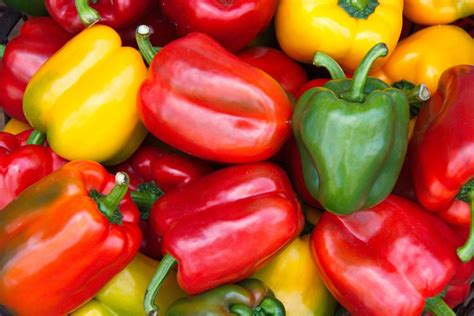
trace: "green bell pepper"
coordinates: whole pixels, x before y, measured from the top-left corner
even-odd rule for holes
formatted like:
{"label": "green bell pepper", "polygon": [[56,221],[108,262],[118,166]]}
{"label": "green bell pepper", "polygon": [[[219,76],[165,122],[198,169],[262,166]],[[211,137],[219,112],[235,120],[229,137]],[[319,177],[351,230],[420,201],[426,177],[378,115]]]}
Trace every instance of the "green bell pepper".
{"label": "green bell pepper", "polygon": [[367,78],[368,72],[373,62],[378,58],[387,55],[388,50],[385,44],[379,43],[370,50],[359,65],[352,79],[347,79],[337,63],[327,55],[318,52],[315,57],[315,64],[325,66],[335,80],[328,81],[324,86],[308,90],[298,101],[293,117],[293,129],[301,156],[305,183],[311,195],[321,203],[324,208],[336,214],[348,214],[378,204],[391,192],[397,180],[407,149],[409,115],[409,100],[403,92],[390,86],[377,78]]}
{"label": "green bell pepper", "polygon": [[45,1],[43,0],[4,0],[7,6],[14,8],[24,13],[26,13],[33,16],[47,16],[48,14],[47,9],[46,11]]}
{"label": "green bell pepper", "polygon": [[166,312],[165,316],[207,316],[211,315],[216,316],[234,315],[243,316],[281,316],[285,315],[285,309],[282,303],[274,297],[273,292],[262,282],[256,279],[247,279],[237,284],[230,284],[221,286],[208,291],[196,296],[186,298],[182,298],[174,302]]}

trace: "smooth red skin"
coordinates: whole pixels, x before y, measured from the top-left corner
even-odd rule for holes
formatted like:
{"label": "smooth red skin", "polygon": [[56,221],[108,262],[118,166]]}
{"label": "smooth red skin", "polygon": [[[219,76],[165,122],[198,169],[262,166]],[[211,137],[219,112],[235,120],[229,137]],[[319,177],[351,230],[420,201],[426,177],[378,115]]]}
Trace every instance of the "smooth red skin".
{"label": "smooth red skin", "polygon": [[311,249],[316,265],[322,276],[325,284],[338,301],[354,316],[361,315],[421,315],[425,303],[425,299],[437,295],[448,285],[462,265],[456,254],[456,248],[459,243],[459,239],[451,228],[440,219],[411,201],[390,194],[386,200],[374,207],[343,217],[324,212],[311,237]]}
{"label": "smooth red skin", "polygon": [[[150,0],[99,0],[95,5],[89,0],[89,6],[97,10],[101,17],[100,21],[98,23],[107,25],[115,29],[118,29],[126,27],[134,23],[147,12]],[[78,12],[75,6],[75,0],[45,0],[46,7],[51,17],[57,22],[67,31],[74,34],[79,32],[86,28],[79,18]]]}
{"label": "smooth red skin", "polygon": [[[429,210],[440,213],[446,220],[456,224],[470,225],[470,207],[453,205],[455,197],[463,186],[474,177],[474,114],[472,108],[474,97],[474,66],[454,66],[444,72],[440,79],[437,91],[421,110],[417,119],[412,139],[410,143],[407,157],[417,197],[420,203]],[[449,209],[454,206],[457,209]]]}
{"label": "smooth red skin", "polygon": [[277,0],[160,0],[163,12],[168,18],[176,24],[178,32],[181,36],[194,32],[200,32],[208,34],[216,40],[227,49],[233,52],[236,52],[242,49],[267,27],[275,13],[278,2]]}
{"label": "smooth red skin", "polygon": [[[0,293],[9,298],[5,300],[0,296],[0,301],[8,308],[13,309],[18,315],[63,315],[72,311],[95,296],[98,291],[130,262],[138,251],[141,239],[141,233],[138,227],[140,215],[128,192],[118,207],[123,216],[121,225],[112,224],[98,209],[96,204],[89,196],[89,192],[94,189],[103,194],[108,194],[114,185],[114,176],[110,174],[98,163],[87,161],[73,161],[28,189],[0,215],[0,252],[3,256],[0,271]],[[45,199],[32,202],[28,199],[28,195],[38,190],[44,192]],[[14,269],[18,269],[13,282],[4,275]]]}
{"label": "smooth red skin", "polygon": [[50,57],[66,43],[72,36],[66,32],[52,19],[48,17],[40,17],[38,18],[30,18],[22,25],[19,35],[10,41],[6,47],[5,53],[0,65],[0,105],[9,116],[25,122],[27,121],[23,113],[22,106],[22,101],[24,92],[29,81],[36,72],[46,61]]}
{"label": "smooth red skin", "polygon": [[152,210],[150,219],[152,226],[163,238],[163,252],[171,255],[178,260],[178,283],[185,292],[192,295],[224,284],[239,281],[249,276],[273,255],[301,232],[304,221],[301,208],[292,190],[291,185],[284,171],[271,162],[232,166],[215,172],[200,179],[170,192],[157,201]]}
{"label": "smooth red skin", "polygon": [[27,188],[42,178],[61,167],[66,161],[54,153],[48,146],[32,145],[26,145],[26,141],[32,130],[28,130],[17,135],[13,135],[5,132],[0,132],[0,211],[5,207],[21,193]]}
{"label": "smooth red skin", "polygon": [[263,47],[254,47],[245,50],[239,53],[238,57],[249,64],[266,72],[279,82],[285,90],[294,95],[298,91],[300,87],[308,81],[307,75],[304,69],[298,64],[282,52],[279,50],[273,48]]}
{"label": "smooth red skin", "polygon": [[319,79],[314,79],[307,82],[299,88],[299,89],[295,94],[296,99],[299,99],[303,93],[310,89],[314,87],[320,87],[324,85],[326,83],[332,79],[324,78],[317,78]]}
{"label": "smooth red skin", "polygon": [[138,111],[145,126],[153,135],[173,147],[199,158],[226,163],[238,163],[253,162],[265,160],[277,153],[291,133],[289,122],[292,114],[292,107],[289,98],[283,88],[270,76],[264,72],[249,65],[227,51],[209,36],[201,33],[192,33],[165,46],[159,51],[151,64],[149,78],[142,84],[139,94]]}
{"label": "smooth red skin", "polygon": [[[130,183],[129,188],[135,191],[140,184],[153,181],[163,192],[167,192],[171,190],[196,180],[211,172],[212,168],[205,162],[195,158],[185,156],[181,154],[175,153],[167,149],[153,146],[143,146],[126,162],[116,167],[118,171],[126,171],[130,178]],[[159,259],[162,257],[161,248],[161,237],[157,235],[151,227],[149,221],[141,220],[140,225],[143,235],[140,252],[154,259]]]}

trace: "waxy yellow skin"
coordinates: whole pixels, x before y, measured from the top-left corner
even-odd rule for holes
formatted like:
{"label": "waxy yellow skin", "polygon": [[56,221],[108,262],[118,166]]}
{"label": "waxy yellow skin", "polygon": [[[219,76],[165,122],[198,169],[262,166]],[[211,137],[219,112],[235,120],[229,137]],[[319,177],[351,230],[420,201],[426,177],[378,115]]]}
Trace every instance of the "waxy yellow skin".
{"label": "waxy yellow skin", "polygon": [[32,128],[31,126],[26,123],[22,122],[13,118],[8,121],[3,130],[3,132],[7,132],[11,134],[16,135],[24,131]]}
{"label": "waxy yellow skin", "polygon": [[424,25],[447,24],[455,21],[461,18],[474,14],[474,0],[405,0],[404,5],[404,15],[411,21],[418,24]]}
{"label": "waxy yellow skin", "polygon": [[102,25],[97,25],[83,31],[71,40],[45,63],[29,82],[23,98],[23,110],[30,124],[36,129],[47,134],[48,143],[57,154],[69,160],[86,159],[112,165],[125,161],[139,146],[145,137],[147,132],[139,119],[136,107],[138,89],[147,75],[147,69],[138,51],[129,47],[122,47],[120,37],[112,28]]}
{"label": "waxy yellow skin", "polygon": [[411,35],[400,42],[392,54],[390,58],[380,70],[372,73],[371,75],[391,84],[402,80],[406,80],[416,85],[422,83],[426,84],[432,94],[436,91],[441,74],[447,69],[453,66],[463,64],[474,64],[474,39],[465,31],[457,26],[449,25],[438,25],[425,28]]}
{"label": "waxy yellow skin", "polygon": [[[338,0],[280,0],[275,19],[275,28],[279,43],[284,52],[292,58],[304,63],[312,63],[314,54],[319,51],[325,52],[333,58],[348,72],[352,73],[365,55],[375,44],[382,42],[387,45],[390,53],[396,47],[402,28],[402,22],[403,0],[378,0],[379,4],[366,20],[352,17],[342,8],[338,4]],[[375,61],[374,68],[379,67],[385,62],[386,58]]]}

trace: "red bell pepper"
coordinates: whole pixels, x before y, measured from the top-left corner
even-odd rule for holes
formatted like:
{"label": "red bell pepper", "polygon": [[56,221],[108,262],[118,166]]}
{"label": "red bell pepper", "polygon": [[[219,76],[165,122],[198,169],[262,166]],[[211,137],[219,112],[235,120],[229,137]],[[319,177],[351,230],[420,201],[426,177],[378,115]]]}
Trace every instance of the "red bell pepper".
{"label": "red bell pepper", "polygon": [[300,205],[283,170],[271,163],[257,163],[229,167],[215,172],[200,179],[166,194],[154,204],[150,219],[152,226],[163,238],[163,252],[167,253],[161,262],[154,279],[150,284],[145,301],[145,309],[146,313],[156,310],[153,301],[162,278],[173,265],[178,261],[178,284],[187,294],[195,294],[223,284],[239,281],[249,276],[273,255],[301,232],[304,221]]}
{"label": "red bell pepper", "polygon": [[66,161],[57,155],[47,146],[43,146],[44,138],[43,140],[33,137],[27,142],[32,130],[28,130],[17,135],[13,135],[5,132],[0,132],[0,211],[4,208],[22,192],[31,185],[62,166]]}
{"label": "red bell pepper", "polygon": [[28,20],[23,24],[17,37],[10,41],[6,48],[0,67],[0,105],[9,116],[25,122],[27,122],[22,109],[22,101],[24,92],[29,81],[36,71],[41,67],[43,63],[65,44],[72,36],[66,32],[56,23],[51,18],[45,17],[33,18]]}
{"label": "red bell pepper", "polygon": [[[139,207],[141,214],[141,218],[140,227],[143,233],[143,237],[140,251],[150,257],[157,259],[162,258],[161,249],[161,238],[155,234],[148,221],[150,209],[157,198],[163,193],[194,181],[211,172],[211,167],[205,162],[197,159],[173,152],[163,147],[143,146],[126,162],[118,166],[115,170],[126,172],[130,178],[130,183],[129,188],[132,190],[140,190],[131,192],[132,197]],[[161,193],[155,190],[161,190]]]}
{"label": "red bell pepper", "polygon": [[299,88],[299,89],[295,94],[296,99],[299,99],[303,93],[310,89],[314,87],[321,87],[331,79],[327,78],[317,78],[319,79],[314,79],[307,82]]}
{"label": "red bell pepper", "polygon": [[140,49],[147,60],[151,61],[149,78],[142,84],[139,94],[138,110],[143,123],[151,133],[164,142],[180,150],[197,157],[210,160],[229,163],[253,162],[267,159],[277,153],[290,134],[291,103],[284,89],[272,78],[260,70],[249,65],[228,52],[209,36],[201,33],[194,33],[172,42],[159,50],[155,57],[151,45],[147,39],[148,29],[139,27],[137,34]]}
{"label": "red bell pepper", "polygon": [[160,0],[163,12],[168,18],[176,24],[179,34],[183,36],[192,32],[200,32],[208,34],[216,40],[227,49],[233,52],[237,52],[243,48],[254,39],[268,26],[275,13],[278,2],[277,0],[239,0],[235,1],[193,0]]}
{"label": "red bell pepper", "polygon": [[[471,219],[474,208],[473,204],[474,188],[474,115],[472,109],[472,100],[474,100],[474,66],[455,66],[445,71],[439,81],[438,89],[435,94],[421,110],[417,119],[412,139],[409,145],[407,160],[416,194],[418,199],[423,206],[430,210],[438,213],[446,220],[451,223],[461,225],[474,225]],[[464,261],[469,261],[474,253],[474,237],[471,232],[468,245],[460,253]]]}
{"label": "red bell pepper", "polygon": [[98,163],[87,161],[73,161],[41,180],[26,190],[0,213],[0,302],[15,315],[63,315],[72,311],[93,297],[105,284],[131,261],[139,249],[141,234],[138,226],[139,213],[127,192],[128,183],[126,174],[118,173],[115,179]]}
{"label": "red bell pepper", "polygon": [[298,64],[282,52],[279,50],[273,48],[263,47],[254,47],[245,50],[239,53],[238,57],[249,64],[264,71],[270,75],[281,84],[284,89],[293,95],[295,94],[302,85],[308,81],[307,75],[304,69]]}
{"label": "red bell pepper", "polygon": [[462,264],[456,254],[456,247],[460,244],[460,239],[451,228],[440,219],[409,200],[391,195],[386,200],[374,207],[345,216],[337,216],[329,212],[324,212],[311,237],[311,250],[317,267],[330,291],[336,298],[353,316],[388,315],[419,316],[425,309],[436,315],[455,315],[438,295],[460,274],[469,273],[469,280],[473,270],[473,264]]}
{"label": "red bell pepper", "polygon": [[146,13],[149,5],[150,0],[102,0],[98,1],[82,0],[45,0],[46,7],[51,17],[57,21],[64,29],[71,33],[77,33],[89,26],[98,23],[107,25],[115,29],[124,28],[134,23]]}

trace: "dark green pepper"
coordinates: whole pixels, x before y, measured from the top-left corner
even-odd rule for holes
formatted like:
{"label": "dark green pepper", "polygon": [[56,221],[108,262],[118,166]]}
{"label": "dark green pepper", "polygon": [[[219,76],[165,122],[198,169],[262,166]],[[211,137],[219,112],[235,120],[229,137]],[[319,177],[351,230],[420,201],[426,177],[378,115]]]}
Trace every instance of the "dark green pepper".
{"label": "dark green pepper", "polygon": [[7,6],[14,8],[24,13],[34,16],[47,16],[48,14],[47,9],[46,11],[45,1],[43,0],[4,0]]}
{"label": "dark green pepper", "polygon": [[378,58],[387,55],[388,50],[385,44],[379,43],[370,50],[359,65],[352,79],[347,79],[337,63],[324,53],[316,53],[315,64],[326,67],[334,79],[319,87],[308,90],[298,101],[293,118],[293,129],[301,156],[305,183],[311,195],[321,203],[324,208],[336,214],[348,214],[377,204],[387,197],[395,185],[407,150],[409,114],[409,100],[402,91],[391,87],[379,79],[367,77],[371,65]]}
{"label": "dark green pepper", "polygon": [[224,285],[195,296],[180,299],[174,302],[166,312],[166,316],[223,316],[227,315],[250,316],[281,316],[285,315],[285,310],[283,305],[279,300],[275,298],[272,291],[262,282],[256,279],[247,279],[237,284]]}

